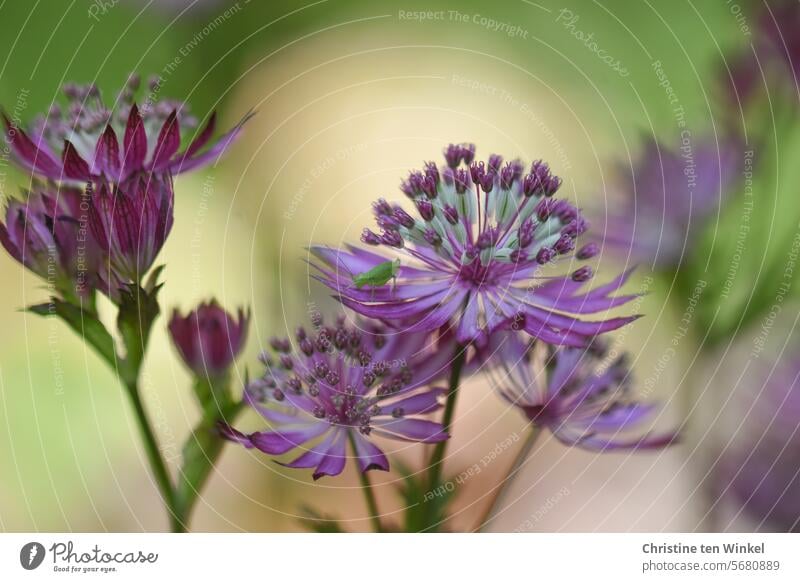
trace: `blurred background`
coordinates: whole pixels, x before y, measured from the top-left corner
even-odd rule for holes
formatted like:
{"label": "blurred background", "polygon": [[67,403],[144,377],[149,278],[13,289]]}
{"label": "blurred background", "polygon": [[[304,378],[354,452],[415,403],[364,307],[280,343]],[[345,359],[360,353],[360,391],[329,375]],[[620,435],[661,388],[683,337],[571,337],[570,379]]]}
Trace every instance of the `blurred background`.
{"label": "blurred background", "polygon": [[[497,531],[785,531],[799,527],[800,407],[794,278],[800,229],[800,134],[797,127],[798,2],[574,1],[401,1],[9,0],[0,4],[0,105],[26,123],[59,99],[65,81],[92,82],[112,96],[132,72],[163,77],[160,94],[186,101],[201,121],[214,109],[229,128],[251,109],[258,111],[241,138],[216,167],[176,178],[176,224],[159,260],[166,265],[163,305],[185,309],[214,296],[226,307],[252,306],[253,324],[237,375],[259,370],[256,356],[271,336],[291,332],[314,309],[334,309],[326,291],[309,280],[304,248],[312,242],[334,245],[354,241],[371,221],[370,202],[380,196],[400,200],[399,180],[450,142],[474,141],[481,159],[495,152],[527,161],[544,158],[565,181],[561,193],[586,210],[609,250],[600,256],[598,282],[638,263],[629,290],[646,293],[634,308],[647,316],[615,336],[613,349],[628,350],[644,396],[665,403],[659,424],[683,428],[682,444],[652,453],[590,454],[543,438],[512,488],[508,506],[491,528]],[[0,259],[0,434],[0,530],[155,531],[167,526],[125,396],[109,370],[62,323],[21,313],[21,307],[47,298],[39,282],[4,253]],[[355,472],[313,483],[307,472],[285,469],[256,452],[228,446],[196,509],[195,531],[301,531],[300,505],[343,518],[351,531],[368,529]],[[190,392],[190,376],[177,359],[161,316],[146,364],[145,400],[166,457],[175,459],[198,414]],[[522,416],[506,407],[481,378],[473,378],[462,392],[447,470],[455,475],[525,428]],[[513,455],[506,453],[459,486],[448,530],[470,529]],[[375,476],[383,509],[400,511],[394,473]],[[14,196],[27,180],[3,158],[0,173],[2,197]],[[395,459],[420,463],[422,447],[391,444]],[[259,419],[246,415],[240,424],[256,428]]]}

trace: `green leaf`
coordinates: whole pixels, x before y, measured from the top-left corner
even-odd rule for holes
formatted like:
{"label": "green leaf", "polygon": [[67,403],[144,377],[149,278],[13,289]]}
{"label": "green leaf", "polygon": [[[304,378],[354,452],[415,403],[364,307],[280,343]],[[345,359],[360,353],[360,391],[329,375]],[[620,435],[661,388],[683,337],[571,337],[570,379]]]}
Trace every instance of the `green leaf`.
{"label": "green leaf", "polygon": [[71,328],[87,343],[92,346],[98,355],[110,366],[115,370],[118,364],[113,338],[96,315],[77,306],[53,297],[50,302],[30,306],[25,310],[43,316],[57,316]]}

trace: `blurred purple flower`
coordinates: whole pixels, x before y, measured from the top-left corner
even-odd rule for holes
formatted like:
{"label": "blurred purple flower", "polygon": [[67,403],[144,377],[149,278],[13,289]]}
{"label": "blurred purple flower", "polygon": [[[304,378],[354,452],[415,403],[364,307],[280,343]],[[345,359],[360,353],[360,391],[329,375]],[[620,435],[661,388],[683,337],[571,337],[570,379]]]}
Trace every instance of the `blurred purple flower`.
{"label": "blurred purple flower", "polygon": [[183,360],[196,377],[219,377],[225,373],[244,347],[249,323],[249,315],[239,308],[236,319],[224,309],[213,299],[210,303],[201,303],[184,317],[175,309],[168,325],[171,337]]}
{"label": "blurred purple flower", "polygon": [[10,200],[7,205],[5,224],[0,222],[0,242],[11,256],[33,272],[47,281],[67,299],[83,296],[93,289],[98,263],[97,250],[88,226],[88,203],[82,190],[68,187],[59,188],[36,184],[34,192],[27,192],[24,201]]}
{"label": "blurred purple flower", "polygon": [[[774,0],[770,2],[759,3],[754,16],[753,40],[751,45],[729,59],[723,82],[729,89],[729,96],[735,105],[746,104],[752,100],[758,86],[766,82],[770,85],[764,89],[776,89],[778,83],[787,85],[791,93],[796,95],[797,85],[800,81],[800,36],[797,32],[800,28],[800,4],[795,0]],[[766,78],[762,80],[762,71]]]}
{"label": "blurred purple flower", "polygon": [[743,396],[744,419],[737,417],[734,436],[721,458],[715,481],[721,492],[729,491],[744,512],[759,523],[761,529],[785,532],[800,532],[800,362],[788,356],[773,366],[760,361],[751,366],[751,380],[747,383],[747,394]]}
{"label": "blurred purple flower", "polygon": [[[318,246],[311,249],[318,259],[319,279],[336,293],[343,304],[362,315],[376,318],[413,332],[431,331],[454,320],[458,342],[465,343],[482,338],[511,320],[528,334],[550,343],[581,346],[597,334],[611,331],[633,321],[636,317],[620,317],[597,321],[579,320],[580,315],[602,312],[631,300],[631,296],[611,297],[626,281],[630,273],[624,273],[612,282],[583,293],[578,292],[593,273],[586,266],[567,276],[541,276],[545,264],[588,259],[596,254],[596,247],[585,248],[575,253],[576,240],[589,226],[576,209],[566,201],[551,198],[562,183],[543,161],[534,162],[527,174],[518,160],[503,165],[501,156],[492,155],[487,162],[473,163],[474,145],[451,145],[445,149],[446,167],[439,168],[432,162],[426,164],[423,172],[412,172],[401,188],[414,203],[416,218],[399,206],[380,199],[373,205],[380,233],[365,229],[361,239],[367,245],[388,247],[394,255],[389,257],[352,246],[340,251]],[[378,281],[372,285],[356,285],[353,278],[399,256],[406,257],[396,271],[396,281]]]}
{"label": "blurred purple flower", "polygon": [[651,449],[669,445],[677,439],[674,433],[630,436],[632,430],[640,434],[642,426],[652,420],[657,409],[655,405],[637,402],[632,395],[630,371],[623,357],[608,363],[603,363],[603,353],[598,343],[585,350],[539,344],[536,348],[530,339],[515,333],[494,334],[489,344],[482,349],[482,359],[488,362],[494,373],[491,377],[496,384],[502,397],[522,411],[530,422],[541,428],[550,430],[555,437],[564,444],[595,451],[607,451],[623,449]]}
{"label": "blurred purple flower", "polygon": [[95,85],[78,86],[74,84],[65,85],[64,92],[69,102],[65,111],[55,103],[46,115],[35,120],[28,133],[16,127],[4,116],[7,140],[18,163],[32,173],[51,180],[83,182],[101,178],[119,183],[141,171],[174,174],[185,172],[215,161],[237,136],[246,118],[209,147],[216,123],[216,113],[212,114],[207,124],[184,151],[179,152],[182,136],[197,125],[197,120],[188,113],[188,105],[178,101],[153,99],[160,89],[158,80],[151,81],[151,94],[141,109],[133,100],[139,85],[138,76],[132,76],[112,105],[113,109],[108,109]]}
{"label": "blurred purple flower", "polygon": [[154,174],[138,175],[120,184],[102,180],[89,185],[91,200],[89,207],[89,221],[92,232],[103,255],[102,262],[98,273],[101,289],[111,298],[116,297],[119,289],[130,283],[139,283],[152,265],[172,228],[174,195],[172,180],[169,176],[160,177]]}
{"label": "blurred purple flower", "polygon": [[[452,351],[450,342],[427,333],[392,333],[375,323],[365,323],[359,328],[346,324],[341,317],[334,326],[325,326],[317,319],[317,332],[310,336],[302,328],[297,331],[295,343],[285,339],[272,339],[273,357],[265,354],[262,358],[267,368],[263,377],[254,381],[246,388],[245,399],[270,425],[270,430],[246,435],[229,426],[221,426],[223,436],[248,448],[256,448],[273,456],[296,450],[303,452],[285,466],[296,468],[314,468],[313,479],[326,475],[338,475],[345,467],[347,441],[352,440],[359,470],[363,472],[374,469],[389,471],[389,463],[384,452],[369,439],[375,435],[398,440],[435,443],[448,438],[441,425],[420,417],[439,409],[439,399],[447,390],[430,386],[447,372]],[[443,341],[448,349],[438,349],[438,341]]]}
{"label": "blurred purple flower", "polygon": [[689,254],[698,234],[728,194],[738,175],[738,166],[742,161],[743,153],[735,141],[723,140],[717,143],[709,141],[692,142],[688,146],[670,150],[654,140],[647,140],[633,167],[619,165],[619,186],[624,197],[620,200],[612,202],[609,208],[596,210],[597,222],[604,223],[604,227],[594,229],[593,235],[603,247],[627,261],[652,263],[657,268],[674,267],[680,263],[682,257]]}

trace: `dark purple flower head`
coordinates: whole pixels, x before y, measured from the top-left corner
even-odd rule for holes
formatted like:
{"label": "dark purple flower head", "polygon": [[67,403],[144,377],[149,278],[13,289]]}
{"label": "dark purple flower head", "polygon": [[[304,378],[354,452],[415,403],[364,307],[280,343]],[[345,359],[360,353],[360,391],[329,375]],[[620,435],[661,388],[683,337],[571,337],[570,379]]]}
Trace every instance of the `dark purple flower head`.
{"label": "dark purple flower head", "polygon": [[692,141],[676,149],[668,149],[654,140],[645,143],[638,159],[632,167],[619,167],[619,187],[623,198],[613,201],[609,207],[595,210],[595,222],[601,225],[593,229],[593,235],[605,250],[610,250],[624,259],[636,262],[648,262],[660,267],[677,266],[682,256],[692,252],[692,246],[697,236],[729,192],[744,161],[744,155],[735,141]]}
{"label": "dark purple flower head", "polygon": [[[442,175],[453,174],[454,180],[440,180],[435,198],[418,193],[413,196],[418,215],[412,224],[408,221],[390,228],[378,222],[383,234],[371,233],[361,239],[370,245],[387,247],[388,256],[353,247],[337,250],[326,247],[313,247],[320,280],[337,293],[342,303],[364,316],[379,319],[408,331],[430,331],[454,321],[458,342],[466,343],[480,338],[512,319],[532,336],[551,343],[580,346],[599,333],[613,330],[633,320],[632,316],[587,322],[579,316],[605,311],[631,300],[631,296],[611,296],[625,283],[628,273],[605,285],[581,293],[587,270],[574,277],[568,275],[546,276],[541,273],[546,263],[571,261],[576,239],[588,226],[576,208],[567,201],[550,198],[560,182],[543,162],[534,163],[531,174],[523,175],[520,163],[513,162],[497,174],[484,162],[475,163],[442,169]],[[354,276],[376,269],[400,256],[400,265],[392,278],[369,285],[354,285]],[[463,155],[454,153],[465,146],[449,146],[445,151],[450,160],[464,161]],[[526,192],[525,183],[536,183]]]}
{"label": "dark purple flower head", "polygon": [[249,316],[241,307],[235,317],[223,309],[215,300],[208,303],[202,303],[184,317],[174,309],[169,325],[170,335],[183,360],[196,377],[219,377],[226,372],[244,347],[249,323]]}
{"label": "dark purple flower head", "polygon": [[0,223],[0,242],[11,256],[49,283],[67,299],[85,295],[93,289],[99,259],[95,243],[88,225],[89,203],[82,190],[74,188],[36,185],[34,191],[27,193],[24,201],[12,200],[8,202],[5,223]]}
{"label": "dark purple flower head", "polygon": [[388,470],[390,466],[385,455],[372,441],[372,437],[379,436],[398,440],[434,443],[448,438],[440,424],[421,418],[440,407],[440,398],[446,389],[430,387],[447,371],[452,349],[439,350],[437,338],[429,333],[398,334],[372,322],[355,328],[340,319],[334,326],[327,326],[320,320],[316,333],[300,332],[298,341],[262,358],[267,368],[265,374],[247,387],[244,399],[271,424],[271,430],[245,435],[230,427],[223,427],[223,434],[230,439],[272,455],[280,455],[295,450],[301,454],[285,465],[296,468],[314,468],[314,478],[342,473],[346,462],[348,440],[352,440],[359,469],[363,472],[373,469]]}
{"label": "dark purple flower head", "polygon": [[530,339],[515,333],[495,334],[486,347],[481,350],[482,357],[494,372],[492,377],[502,397],[519,408],[534,425],[547,429],[562,443],[596,451],[606,451],[624,449],[651,449],[665,446],[674,442],[677,436],[673,433],[641,435],[658,410],[654,405],[637,402],[631,389],[631,374],[623,358],[610,362],[603,362],[603,350],[595,344],[590,350],[548,346],[542,343],[534,347]]}
{"label": "dark purple flower head", "polygon": [[160,177],[154,174],[142,174],[120,184],[104,181],[92,183],[89,188],[91,199],[89,214],[91,230],[103,255],[99,276],[103,290],[110,297],[114,298],[121,287],[129,283],[139,283],[152,265],[172,228],[174,195],[171,176]]}
{"label": "dark purple flower head", "polygon": [[800,77],[800,36],[798,32],[800,28],[800,4],[794,0],[779,0],[768,5],[763,4],[758,15],[758,26],[757,33],[759,43],[777,59],[781,60],[791,75],[790,82],[794,86]]}
{"label": "dark purple flower head", "polygon": [[47,114],[36,119],[27,132],[15,126],[5,117],[6,136],[17,162],[32,173],[47,179],[80,182],[101,178],[112,181],[123,181],[140,171],[175,174],[188,171],[215,161],[239,132],[247,118],[212,144],[211,140],[216,124],[216,115],[212,114],[207,124],[184,150],[180,151],[181,138],[197,127],[197,120],[189,114],[187,105],[176,100],[153,100],[160,87],[158,83],[141,108],[133,101],[140,81],[134,75],[110,105],[105,103],[96,86],[68,84],[63,89],[69,103],[64,107],[54,105]]}

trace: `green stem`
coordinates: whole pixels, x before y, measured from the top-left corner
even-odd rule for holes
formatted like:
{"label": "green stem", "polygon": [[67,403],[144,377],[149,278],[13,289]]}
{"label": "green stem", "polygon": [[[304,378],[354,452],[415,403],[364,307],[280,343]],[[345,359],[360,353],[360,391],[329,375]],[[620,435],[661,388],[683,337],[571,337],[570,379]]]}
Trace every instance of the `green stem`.
{"label": "green stem", "polygon": [[[357,469],[360,479],[372,525],[372,528],[375,533],[381,533],[383,530],[377,503],[374,492],[368,473]],[[355,456],[358,455],[356,448],[355,439],[352,433],[348,432],[349,440]]]}
{"label": "green stem", "polygon": [[501,482],[496,486],[494,494],[484,513],[482,515],[476,527],[477,531],[483,532],[490,522],[496,515],[508,494],[509,488],[528,457],[538,438],[541,433],[541,429],[535,425],[531,425],[531,428],[522,446]]}
{"label": "green stem", "polygon": [[234,402],[215,409],[212,413],[206,413],[197,427],[190,436],[183,448],[183,464],[175,492],[175,503],[174,508],[178,518],[183,524],[188,524],[199,496],[213,469],[219,456],[224,448],[225,442],[217,433],[216,426],[218,421],[233,423],[235,419],[244,406],[243,402]]}
{"label": "green stem", "polygon": [[[442,422],[443,430],[449,433],[454,414],[461,374],[466,359],[467,347],[457,343],[451,366],[449,385]],[[436,444],[428,465],[428,486],[432,491],[438,486],[443,469],[443,463],[449,439],[446,439]]]}
{"label": "green stem", "polygon": [[131,399],[139,428],[143,438],[144,447],[147,454],[151,470],[161,493],[163,501],[169,514],[171,531],[177,533],[186,531],[185,524],[180,520],[175,508],[174,493],[170,477],[162,456],[154,433],[151,427],[142,403],[137,382],[127,382],[126,390]]}

